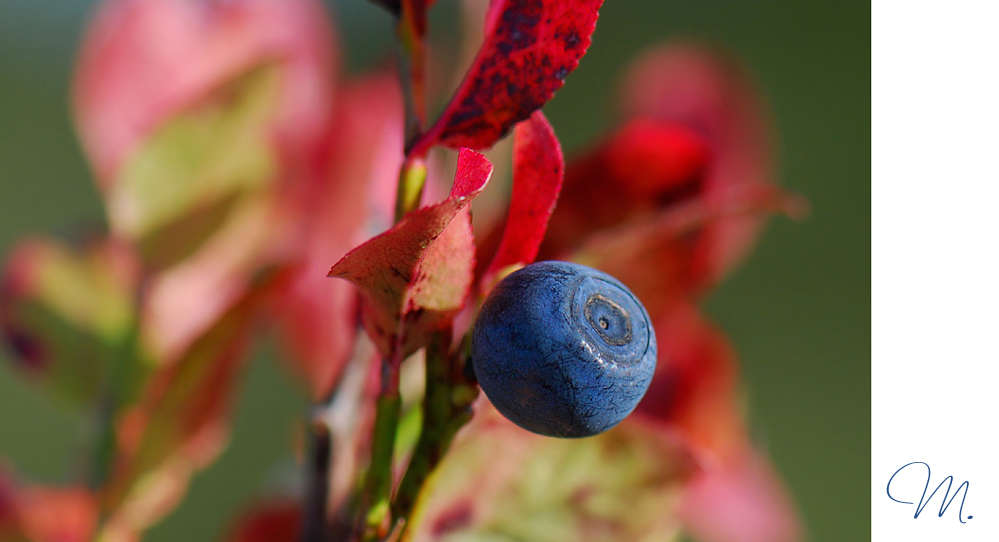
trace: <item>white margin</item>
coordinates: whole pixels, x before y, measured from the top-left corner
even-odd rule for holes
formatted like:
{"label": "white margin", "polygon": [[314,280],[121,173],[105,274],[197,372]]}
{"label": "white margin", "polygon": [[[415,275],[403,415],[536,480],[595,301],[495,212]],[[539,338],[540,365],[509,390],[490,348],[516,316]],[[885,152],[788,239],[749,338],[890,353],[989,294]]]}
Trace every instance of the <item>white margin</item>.
{"label": "white margin", "polygon": [[[872,439],[871,463],[872,535],[873,541],[999,541],[999,228],[999,2],[973,1],[935,2],[875,1],[872,8]],[[938,516],[944,485],[915,520],[915,506],[890,501],[885,490],[890,477],[899,467],[918,460],[933,467],[928,496],[947,475],[955,476],[951,496],[964,480],[970,483],[963,511],[966,523],[957,520],[963,490],[942,517]],[[926,469],[918,464],[901,472],[891,486],[894,498],[918,502],[926,481]]]}

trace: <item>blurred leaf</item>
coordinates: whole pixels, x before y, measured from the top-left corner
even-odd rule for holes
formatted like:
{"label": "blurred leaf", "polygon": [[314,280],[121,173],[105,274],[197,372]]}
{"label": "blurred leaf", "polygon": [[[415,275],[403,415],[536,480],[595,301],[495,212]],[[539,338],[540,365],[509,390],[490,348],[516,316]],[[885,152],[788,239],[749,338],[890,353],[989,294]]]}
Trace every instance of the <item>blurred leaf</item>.
{"label": "blurred leaf", "polygon": [[563,84],[566,76],[575,69],[591,42],[602,0],[585,0],[577,2],[563,2],[555,0],[497,0],[490,3],[486,20],[484,41],[464,80],[435,124],[413,144],[412,155],[421,156],[433,145],[440,144],[452,148],[486,149],[507,134],[513,126],[544,105]]}
{"label": "blurred leaf", "polygon": [[25,541],[17,507],[15,489],[11,481],[6,478],[4,470],[0,470],[0,542],[21,542]]}
{"label": "blurred leaf", "polygon": [[462,307],[470,289],[474,262],[474,251],[468,207],[489,180],[493,166],[482,155],[463,148],[459,155],[456,175],[449,197],[440,203],[411,212],[391,229],[351,251],[331,268],[329,276],[347,279],[362,290],[364,325],[385,358],[400,361],[426,344],[430,335],[445,326]]}
{"label": "blurred leaf", "polygon": [[8,477],[7,473],[0,469],[0,542],[89,542],[92,538],[97,522],[97,507],[94,495],[85,489],[73,487],[56,488],[37,486],[25,486],[16,483]]}
{"label": "blurred leaf", "polygon": [[630,419],[610,431],[591,438],[575,440],[552,439],[526,432],[504,419],[483,399],[472,422],[462,430],[439,468],[422,493],[405,540],[422,541],[533,541],[650,541],[673,540],[678,534],[676,507],[680,491],[692,468],[688,456],[658,429]]}
{"label": "blurred leaf", "polygon": [[710,148],[694,126],[656,121],[644,118],[629,120],[608,142],[604,150],[608,177],[606,181],[617,189],[629,192],[628,199],[633,201],[645,198],[654,198],[661,205],[663,196],[675,191],[683,189],[686,184],[697,184],[712,156]]}
{"label": "blurred leaf", "polygon": [[[803,211],[803,201],[786,197],[774,188],[771,169],[771,139],[761,100],[740,65],[715,51],[696,45],[680,44],[655,48],[636,61],[627,73],[622,96],[627,122],[588,152],[568,162],[562,198],[552,217],[539,258],[562,258],[581,249],[589,254],[586,262],[599,268],[602,261],[627,274],[646,274],[636,281],[619,276],[649,306],[659,304],[663,295],[700,295],[739,262],[755,241],[767,214],[781,210],[790,214]],[[662,275],[658,287],[637,291],[656,274]],[[636,258],[654,257],[658,262],[636,265]],[[677,218],[688,223],[679,228]]]}
{"label": "blurred leaf", "polygon": [[301,237],[302,249],[293,258],[288,290],[280,295],[278,314],[281,334],[292,355],[288,356],[304,376],[317,401],[329,395],[353,351],[358,331],[358,298],[356,289],[346,281],[329,280],[326,276],[331,264],[369,237],[372,227],[387,228],[392,218],[392,206],[402,159],[403,120],[402,101],[396,73],[384,71],[352,81],[339,90],[328,139],[322,153],[322,170],[313,180],[302,204],[295,208],[305,223]]}
{"label": "blurred leaf", "polygon": [[300,508],[300,501],[287,499],[256,504],[241,514],[224,539],[228,542],[298,542],[302,519]]}
{"label": "blurred leaf", "polygon": [[179,360],[160,369],[151,377],[138,404],[117,418],[118,456],[103,496],[103,509],[112,514],[108,532],[139,532],[160,518],[175,506],[185,491],[191,475],[211,462],[221,451],[228,437],[228,415],[236,380],[245,361],[245,352],[252,329],[251,324],[259,305],[267,296],[275,275],[267,275],[193,344]]}
{"label": "blurred leaf", "polygon": [[61,395],[81,403],[93,399],[99,390],[111,362],[122,355],[121,349],[128,347],[127,339],[134,315],[133,298],[137,277],[134,261],[122,247],[108,242],[93,243],[83,248],[70,247],[56,240],[40,238],[22,242],[9,257],[0,280],[0,326],[20,368]]}
{"label": "blurred leaf", "polygon": [[278,66],[280,86],[271,121],[272,145],[280,149],[282,156],[297,159],[310,156],[324,125],[333,94],[332,87],[337,62],[328,15],[316,0],[243,0],[236,2],[204,2],[185,0],[105,0],[89,26],[82,44],[73,85],[73,114],[84,146],[102,192],[107,193],[121,176],[121,169],[148,140],[150,135],[233,80],[234,76],[250,72],[268,61]]}
{"label": "blurred leaf", "polygon": [[561,148],[552,128],[541,111],[535,111],[529,119],[518,124],[515,129],[513,185],[510,206],[501,241],[483,280],[486,287],[492,282],[492,277],[503,268],[511,265],[531,263],[534,259],[545,233],[549,219],[557,201],[562,185],[565,166]]}
{"label": "blurred leaf", "polygon": [[[566,168],[565,181],[559,204],[551,217],[548,232],[540,251],[543,259],[555,258],[562,253],[574,250],[594,234],[644,217],[661,210],[666,211],[677,203],[699,195],[703,186],[703,167],[696,167],[699,146],[691,143],[697,140],[696,132],[687,126],[633,121],[615,132],[591,149],[569,161]],[[689,156],[691,150],[695,150],[696,156]]]}
{"label": "blurred leaf", "polygon": [[753,449],[746,430],[739,392],[738,360],[732,347],[723,333],[708,322],[691,303],[678,303],[654,318],[660,357],[656,374],[648,391],[632,417],[675,432],[689,449],[701,467],[684,488],[679,514],[686,528],[701,542],[798,542],[801,530],[795,510],[777,475],[764,457]]}
{"label": "blurred leaf", "polygon": [[277,165],[273,149],[269,144],[268,125],[275,109],[279,79],[276,66],[271,65],[254,70],[214,93],[198,106],[172,119],[155,133],[126,163],[108,196],[110,221],[114,230],[139,243],[143,260],[153,267],[165,267],[187,256],[220,227],[239,200],[240,195],[260,190],[275,180]]}
{"label": "blurred leaf", "polygon": [[679,513],[686,530],[690,531],[699,542],[801,542],[802,536],[797,514],[787,492],[769,462],[748,446],[741,452],[705,469],[695,477],[685,491]]}
{"label": "blurred leaf", "polygon": [[697,307],[690,303],[674,303],[669,310],[652,317],[659,347],[659,361],[655,375],[648,391],[634,413],[666,425],[679,433],[696,453],[717,457],[729,456],[745,447],[747,439],[738,392],[739,372],[736,354],[725,335],[701,315]]}
{"label": "blurred leaf", "polygon": [[[681,126],[693,131],[705,144],[710,156],[701,178],[700,196],[708,200],[721,197],[733,189],[749,189],[772,185],[774,181],[774,140],[769,111],[754,81],[741,62],[717,50],[695,43],[678,42],[653,48],[634,61],[625,74],[622,86],[621,110],[627,118],[650,121],[668,126]],[[702,234],[701,250],[707,283],[713,284],[742,260],[756,240],[764,221],[761,215],[738,215],[720,221]],[[674,160],[678,166],[686,159],[676,156]]]}
{"label": "blurred leaf", "polygon": [[616,227],[592,233],[574,252],[562,253],[560,257],[597,268],[623,281],[644,304],[653,318],[667,309],[673,303],[696,299],[704,293],[721,264],[716,258],[718,253],[711,250],[719,227],[733,219],[745,217],[761,217],[776,212],[794,213],[800,201],[771,186],[757,186],[715,194],[710,198],[690,198],[644,216],[637,217]]}

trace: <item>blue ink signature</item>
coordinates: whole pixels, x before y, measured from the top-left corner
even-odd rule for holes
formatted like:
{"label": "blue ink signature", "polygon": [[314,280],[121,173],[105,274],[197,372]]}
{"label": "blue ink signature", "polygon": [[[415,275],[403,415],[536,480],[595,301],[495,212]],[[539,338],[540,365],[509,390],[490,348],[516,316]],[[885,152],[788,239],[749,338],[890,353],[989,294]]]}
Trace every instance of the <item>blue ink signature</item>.
{"label": "blue ink signature", "polygon": [[[926,484],[918,505],[914,515],[914,519],[919,517],[925,507],[946,481],[947,487],[943,495],[938,517],[942,517],[963,487],[964,493],[958,514],[958,518],[961,523],[967,523],[963,518],[963,507],[970,485],[969,481],[964,481],[957,489],[948,502],[947,498],[950,493],[953,481],[953,476],[948,476],[942,480],[935,490],[926,499],[926,493],[930,483],[931,472],[928,463],[918,461],[909,463],[903,466],[896,471],[889,480],[886,490],[889,497],[894,501],[903,504],[914,504],[913,502],[901,501],[892,497],[890,489],[892,481],[901,471],[913,465],[921,465],[925,466],[927,470],[926,479]],[[966,518],[971,519],[974,517],[970,515]]]}

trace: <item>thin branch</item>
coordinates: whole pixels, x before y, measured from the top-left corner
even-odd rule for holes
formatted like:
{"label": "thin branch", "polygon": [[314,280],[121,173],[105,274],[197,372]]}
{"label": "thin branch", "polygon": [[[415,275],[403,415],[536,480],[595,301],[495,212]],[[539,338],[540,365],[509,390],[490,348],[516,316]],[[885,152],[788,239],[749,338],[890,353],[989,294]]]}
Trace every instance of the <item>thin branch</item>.
{"label": "thin branch", "polygon": [[332,439],[330,429],[319,416],[310,416],[308,440],[308,456],[305,463],[307,486],[303,506],[303,520],[300,541],[305,542],[328,542],[330,539],[328,531],[327,508],[330,480],[330,470],[333,458],[332,453]]}

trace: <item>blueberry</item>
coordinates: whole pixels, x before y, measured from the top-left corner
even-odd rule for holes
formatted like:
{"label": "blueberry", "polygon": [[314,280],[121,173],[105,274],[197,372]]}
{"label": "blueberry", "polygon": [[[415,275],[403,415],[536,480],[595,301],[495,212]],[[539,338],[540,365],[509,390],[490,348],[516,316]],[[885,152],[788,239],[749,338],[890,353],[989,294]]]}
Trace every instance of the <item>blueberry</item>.
{"label": "blueberry", "polygon": [[472,338],[472,361],[476,377],[488,398],[503,415],[524,429],[547,436],[570,438],[592,436],[615,426],[634,409],[647,390],[655,370],[656,360],[655,335],[647,311],[629,290],[615,278],[589,267],[565,262],[548,261],[532,264],[511,274],[497,284],[485,300],[475,323]]}

